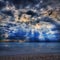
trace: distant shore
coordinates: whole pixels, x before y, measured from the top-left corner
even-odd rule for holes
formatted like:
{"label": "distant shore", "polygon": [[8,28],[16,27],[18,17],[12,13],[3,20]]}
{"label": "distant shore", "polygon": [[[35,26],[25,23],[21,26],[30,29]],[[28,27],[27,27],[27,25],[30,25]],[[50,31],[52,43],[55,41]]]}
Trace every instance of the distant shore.
{"label": "distant shore", "polygon": [[47,41],[49,40],[43,41],[32,41],[20,40],[11,40],[5,39],[7,40],[0,40],[0,42],[18,42],[22,43],[27,42],[60,42],[60,40],[58,41]]}

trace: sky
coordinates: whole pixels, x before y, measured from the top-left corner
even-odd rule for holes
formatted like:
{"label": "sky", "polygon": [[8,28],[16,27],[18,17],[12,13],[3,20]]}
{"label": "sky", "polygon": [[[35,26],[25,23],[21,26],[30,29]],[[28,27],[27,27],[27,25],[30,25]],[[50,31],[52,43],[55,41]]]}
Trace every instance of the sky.
{"label": "sky", "polygon": [[44,41],[60,41],[60,17],[59,19],[60,15],[59,13],[60,9],[60,6],[59,8],[60,4],[60,1],[58,0],[0,0],[0,39],[3,40],[7,40],[5,39],[12,40],[20,40],[34,42],[35,40],[35,42],[39,41],[37,42]]}

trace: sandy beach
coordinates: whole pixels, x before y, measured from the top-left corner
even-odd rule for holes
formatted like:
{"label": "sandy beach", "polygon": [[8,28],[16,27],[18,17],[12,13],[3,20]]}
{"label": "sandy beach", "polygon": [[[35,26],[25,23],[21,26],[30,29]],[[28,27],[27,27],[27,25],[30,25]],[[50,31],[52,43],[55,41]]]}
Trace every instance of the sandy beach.
{"label": "sandy beach", "polygon": [[19,55],[12,55],[4,56],[0,56],[0,60],[60,60],[60,54],[26,54],[28,55],[25,54],[21,55],[23,54]]}

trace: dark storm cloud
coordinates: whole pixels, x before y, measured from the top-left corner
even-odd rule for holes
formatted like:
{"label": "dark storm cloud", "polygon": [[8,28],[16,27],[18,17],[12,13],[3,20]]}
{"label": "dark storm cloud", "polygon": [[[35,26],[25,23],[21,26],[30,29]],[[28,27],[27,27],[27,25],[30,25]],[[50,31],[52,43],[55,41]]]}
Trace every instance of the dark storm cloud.
{"label": "dark storm cloud", "polygon": [[5,7],[5,2],[1,1],[0,2],[0,9],[4,7]]}
{"label": "dark storm cloud", "polygon": [[10,1],[8,2],[12,3],[16,5],[23,4],[23,5],[28,3],[35,4],[39,2],[39,0],[3,0],[6,1]]}
{"label": "dark storm cloud", "polygon": [[30,10],[25,13],[32,16],[32,17],[38,14]]}
{"label": "dark storm cloud", "polygon": [[24,1],[24,3],[28,2],[35,3],[39,2],[39,0],[4,0],[7,1],[15,3],[23,3]]}
{"label": "dark storm cloud", "polygon": [[40,0],[3,0],[6,1],[4,2],[9,1],[9,3],[10,3],[16,6],[16,7],[20,7],[22,5],[24,7],[28,5],[32,5],[32,6],[38,3],[39,3]]}
{"label": "dark storm cloud", "polygon": [[[15,5],[16,8],[18,8],[22,7],[23,8],[27,6],[28,5],[32,6],[30,7],[35,7],[36,4],[40,4],[40,5],[38,9],[42,8],[46,8],[48,4],[49,5],[52,5],[52,7],[55,2],[56,4],[54,5],[56,5],[58,1],[59,4],[59,0],[53,1],[55,0],[0,0],[3,1],[6,3],[6,1],[9,1],[9,4],[11,4]],[[43,1],[43,3],[40,3],[40,1]]]}
{"label": "dark storm cloud", "polygon": [[3,13],[10,16],[13,16],[13,13],[10,11],[0,11]]}

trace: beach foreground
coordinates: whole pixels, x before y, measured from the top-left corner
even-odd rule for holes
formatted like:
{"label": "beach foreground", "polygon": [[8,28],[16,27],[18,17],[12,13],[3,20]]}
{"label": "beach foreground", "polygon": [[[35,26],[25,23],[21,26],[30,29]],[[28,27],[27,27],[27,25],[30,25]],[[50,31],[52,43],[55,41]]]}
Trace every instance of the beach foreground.
{"label": "beach foreground", "polygon": [[0,60],[60,60],[60,54],[29,54],[27,55],[17,55],[5,56],[0,56]]}

